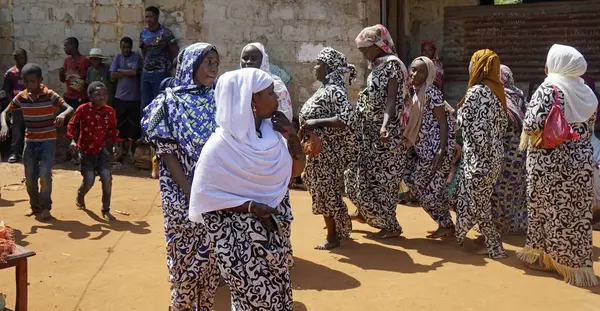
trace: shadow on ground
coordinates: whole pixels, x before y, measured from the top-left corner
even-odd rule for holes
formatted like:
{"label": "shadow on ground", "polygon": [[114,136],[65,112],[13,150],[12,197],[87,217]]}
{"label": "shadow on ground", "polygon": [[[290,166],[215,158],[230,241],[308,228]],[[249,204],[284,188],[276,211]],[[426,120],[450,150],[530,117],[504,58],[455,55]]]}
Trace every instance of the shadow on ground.
{"label": "shadow on ground", "polygon": [[35,225],[31,227],[29,234],[36,234],[40,229],[45,230],[63,231],[68,234],[68,237],[72,239],[82,239],[99,240],[106,236],[112,231],[119,232],[129,232],[135,234],[147,234],[151,233],[150,226],[147,221],[137,221],[133,222],[117,220],[111,221],[107,221],[91,211],[85,210],[86,213],[97,223],[92,225],[88,225],[76,220],[62,220],[54,218],[47,220],[38,220],[45,225]]}

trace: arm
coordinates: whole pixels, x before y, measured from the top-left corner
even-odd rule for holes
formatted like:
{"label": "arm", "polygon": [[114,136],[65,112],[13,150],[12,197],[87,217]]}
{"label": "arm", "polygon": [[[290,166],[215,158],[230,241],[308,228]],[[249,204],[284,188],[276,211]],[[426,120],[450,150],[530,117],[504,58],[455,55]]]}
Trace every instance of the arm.
{"label": "arm", "polygon": [[1,124],[0,133],[0,141],[4,141],[8,136],[9,127],[6,121],[6,117],[8,112],[10,108],[10,103],[9,106],[5,109],[4,109],[0,115],[0,126]]}
{"label": "arm", "polygon": [[161,158],[170,174],[173,179],[182,190],[189,201],[190,195],[191,186],[175,154],[168,153],[166,154],[161,154]]}
{"label": "arm", "polygon": [[109,126],[108,130],[107,137],[108,142],[113,143],[117,143],[121,141],[122,140],[118,137],[119,132],[117,128],[117,124],[116,115],[114,111],[112,111],[109,116]]}
{"label": "arm", "polygon": [[52,97],[54,104],[55,107],[64,109],[64,111],[57,116],[55,121],[56,127],[61,127],[64,123],[65,118],[70,115],[74,112],[74,109],[63,100],[58,94],[54,93]]}
{"label": "arm", "polygon": [[543,84],[536,90],[527,106],[523,123],[523,128],[528,136],[536,136],[542,132],[548,115],[554,102],[554,92],[551,86]]}
{"label": "arm", "polygon": [[134,77],[138,75],[138,70],[136,69],[125,70],[123,69],[119,69],[118,72],[121,76],[127,76]]}
{"label": "arm", "polygon": [[433,169],[436,171],[440,168],[444,158],[446,157],[449,133],[448,134],[449,128],[448,123],[446,117],[446,113],[444,105],[438,106],[433,109],[434,116],[438,122],[440,130],[440,145],[434,163]]}
{"label": "arm", "polygon": [[69,122],[67,126],[67,130],[66,137],[70,139],[71,139],[71,143],[70,147],[74,152],[77,148],[77,142],[79,138],[80,134],[80,123],[81,119],[80,114],[80,109],[76,110]]}
{"label": "arm", "polygon": [[63,68],[62,66],[59,70],[59,78],[62,83],[65,83],[66,81],[66,74],[65,70],[66,66],[66,59],[64,63],[63,64]]}
{"label": "arm", "polygon": [[396,115],[396,102],[398,91],[398,79],[394,78],[389,79],[387,87],[387,96],[386,109],[384,115],[383,122],[381,128],[381,132],[387,132],[386,128],[389,122],[390,118]]}
{"label": "arm", "polygon": [[12,79],[10,79],[10,76],[8,72],[4,75],[4,80],[2,90],[4,93],[2,97],[1,99],[0,97],[0,104],[3,110],[10,102],[10,97],[13,96],[12,91],[13,87],[12,86]]}

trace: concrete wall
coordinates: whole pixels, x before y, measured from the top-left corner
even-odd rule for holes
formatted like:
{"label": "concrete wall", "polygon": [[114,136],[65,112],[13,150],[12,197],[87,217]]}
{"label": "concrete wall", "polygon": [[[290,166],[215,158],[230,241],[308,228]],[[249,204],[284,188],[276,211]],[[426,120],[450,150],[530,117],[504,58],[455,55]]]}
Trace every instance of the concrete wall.
{"label": "concrete wall", "polygon": [[350,90],[353,98],[364,81],[366,66],[354,44],[354,38],[364,26],[379,22],[379,1],[363,0],[226,0],[172,0],[168,1],[152,0],[0,0],[0,69],[6,69],[12,62],[10,54],[14,47],[22,47],[30,53],[30,61],[42,64],[46,85],[64,92],[64,86],[58,81],[58,70],[62,65],[65,57],[62,46],[64,38],[71,36],[77,37],[81,43],[80,51],[86,55],[91,47],[100,47],[106,55],[113,56],[118,52],[118,42],[123,35],[134,38],[134,46],[138,46],[139,32],[143,26],[143,15],[145,6],[155,5],[161,9],[161,22],[173,31],[182,46],[201,40],[217,45],[221,58],[221,72],[236,68],[241,50],[245,44],[255,41],[262,42],[266,46],[271,62],[286,70],[292,78],[289,89],[297,111],[317,86],[311,71],[315,57],[321,48],[329,45],[345,53],[351,62],[358,65],[360,82]]}

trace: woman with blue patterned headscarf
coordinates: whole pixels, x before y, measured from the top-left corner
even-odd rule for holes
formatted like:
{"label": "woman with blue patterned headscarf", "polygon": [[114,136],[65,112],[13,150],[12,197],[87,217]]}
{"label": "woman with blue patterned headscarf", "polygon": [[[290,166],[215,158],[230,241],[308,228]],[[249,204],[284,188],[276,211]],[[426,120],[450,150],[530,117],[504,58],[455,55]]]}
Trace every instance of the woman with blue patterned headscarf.
{"label": "woman with blue patterned headscarf", "polygon": [[216,110],[213,87],[218,72],[219,56],[214,46],[206,43],[196,43],[188,47],[179,54],[177,68],[173,83],[148,106],[144,110],[142,125],[145,137],[156,146],[156,153],[160,160],[160,175],[159,179],[165,225],[167,263],[171,282],[171,310],[211,310],[219,279],[219,272],[215,261],[213,245],[210,241],[204,225],[188,220],[189,196],[195,166],[205,143],[216,128],[215,116]]}

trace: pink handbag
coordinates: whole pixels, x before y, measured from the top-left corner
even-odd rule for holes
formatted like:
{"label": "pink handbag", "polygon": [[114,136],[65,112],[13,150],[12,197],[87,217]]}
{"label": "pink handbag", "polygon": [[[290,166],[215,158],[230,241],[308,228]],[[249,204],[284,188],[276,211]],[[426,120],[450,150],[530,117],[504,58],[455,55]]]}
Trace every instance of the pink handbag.
{"label": "pink handbag", "polygon": [[559,96],[557,88],[553,86],[555,101],[546,119],[542,135],[541,144],[541,148],[547,149],[551,149],[555,148],[566,141],[574,139],[579,139],[581,136],[574,131],[565,118],[560,105]]}

